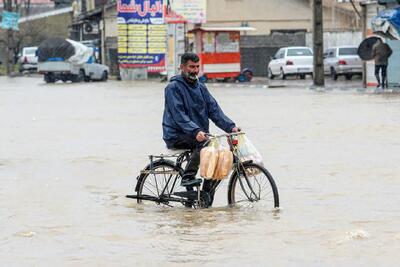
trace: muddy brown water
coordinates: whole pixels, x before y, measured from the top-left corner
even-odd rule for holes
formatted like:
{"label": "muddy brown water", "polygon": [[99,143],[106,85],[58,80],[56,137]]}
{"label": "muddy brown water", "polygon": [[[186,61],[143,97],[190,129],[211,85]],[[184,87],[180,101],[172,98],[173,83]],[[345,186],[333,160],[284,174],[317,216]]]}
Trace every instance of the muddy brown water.
{"label": "muddy brown water", "polygon": [[379,95],[353,90],[334,90],[322,93],[300,88],[265,89],[261,86],[230,86],[209,85],[210,89],[228,115],[243,128],[264,157],[265,164],[275,178],[280,194],[281,208],[278,212],[256,207],[238,209],[226,207],[226,181],[217,193],[216,207],[205,210],[171,209],[153,205],[139,205],[123,196],[132,193],[136,175],[147,162],[147,154],[164,152],[161,136],[161,117],[163,106],[163,84],[156,82],[119,82],[45,85],[40,78],[27,77],[11,79],[0,76],[0,266],[278,266],[399,266],[400,236],[400,96],[392,94]]}

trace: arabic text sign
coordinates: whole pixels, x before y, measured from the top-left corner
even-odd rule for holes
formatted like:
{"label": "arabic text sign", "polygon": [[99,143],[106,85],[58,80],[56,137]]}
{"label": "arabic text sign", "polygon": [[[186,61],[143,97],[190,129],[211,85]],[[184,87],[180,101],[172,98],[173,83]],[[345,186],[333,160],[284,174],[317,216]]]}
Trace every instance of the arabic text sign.
{"label": "arabic text sign", "polygon": [[19,14],[18,13],[3,11],[2,17],[3,17],[1,25],[2,30],[3,29],[11,29],[17,31],[19,30],[18,25],[19,18]]}
{"label": "arabic text sign", "polygon": [[119,64],[123,68],[147,67],[149,72],[160,72],[165,70],[166,34],[166,26],[163,22],[163,0],[132,0],[129,2],[121,2],[125,0],[118,0],[118,52]]}

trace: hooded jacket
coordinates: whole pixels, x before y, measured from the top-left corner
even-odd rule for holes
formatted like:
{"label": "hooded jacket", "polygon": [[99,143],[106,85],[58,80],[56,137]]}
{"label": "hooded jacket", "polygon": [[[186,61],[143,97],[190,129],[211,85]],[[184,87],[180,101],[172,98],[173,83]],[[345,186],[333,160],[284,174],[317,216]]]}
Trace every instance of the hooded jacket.
{"label": "hooded jacket", "polygon": [[188,83],[180,74],[171,78],[169,85],[165,89],[165,105],[163,117],[163,138],[168,148],[172,148],[175,143],[180,140],[190,138],[194,139],[199,131],[209,133],[209,118],[220,128],[226,132],[230,132],[235,127],[235,123],[226,116],[216,101],[209,92],[205,85],[199,82],[192,84]]}
{"label": "hooded jacket", "polygon": [[391,55],[392,54],[392,50],[389,46],[388,44],[380,42],[375,44],[374,45],[372,49],[372,54],[374,58],[375,62],[375,65],[388,65],[388,59]]}

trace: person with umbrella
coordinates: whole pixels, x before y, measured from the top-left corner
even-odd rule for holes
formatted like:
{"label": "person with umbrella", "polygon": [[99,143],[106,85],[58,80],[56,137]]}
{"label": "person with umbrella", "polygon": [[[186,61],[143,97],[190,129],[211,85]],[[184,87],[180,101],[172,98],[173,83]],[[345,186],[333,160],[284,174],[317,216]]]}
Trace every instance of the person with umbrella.
{"label": "person with umbrella", "polygon": [[392,50],[388,44],[383,42],[382,38],[377,38],[377,42],[373,45],[372,50],[372,55],[375,62],[375,76],[378,82],[377,89],[380,90],[384,90],[387,86],[386,82],[387,72],[388,60],[392,53]]}

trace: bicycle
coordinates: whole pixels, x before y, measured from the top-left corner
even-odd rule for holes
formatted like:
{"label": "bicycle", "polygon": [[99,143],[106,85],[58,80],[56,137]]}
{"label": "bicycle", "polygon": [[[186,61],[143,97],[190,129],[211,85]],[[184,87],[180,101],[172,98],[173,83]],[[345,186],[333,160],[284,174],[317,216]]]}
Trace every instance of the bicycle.
{"label": "bicycle", "polygon": [[[212,203],[212,199],[218,187],[223,180],[214,180],[209,191],[206,192],[200,189],[200,184],[192,187],[180,187],[180,181],[184,171],[183,166],[189,159],[191,150],[176,150],[171,154],[149,155],[150,162],[140,173],[137,177],[137,182],[135,188],[136,195],[127,195],[128,198],[136,199],[139,204],[145,201],[152,201],[156,203],[172,207],[181,204],[187,207],[202,208],[208,208]],[[229,206],[238,206],[261,202],[269,204],[269,208],[279,208],[279,197],[277,187],[273,178],[266,168],[249,160],[241,162],[237,147],[238,143],[236,137],[244,132],[218,135],[209,135],[210,138],[217,138],[226,137],[234,158],[227,191],[228,195],[228,202]]]}

